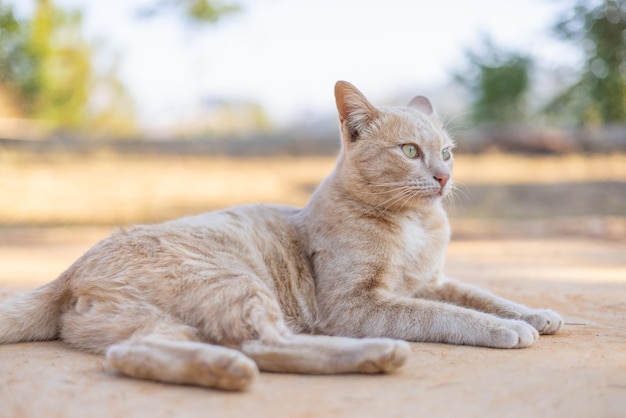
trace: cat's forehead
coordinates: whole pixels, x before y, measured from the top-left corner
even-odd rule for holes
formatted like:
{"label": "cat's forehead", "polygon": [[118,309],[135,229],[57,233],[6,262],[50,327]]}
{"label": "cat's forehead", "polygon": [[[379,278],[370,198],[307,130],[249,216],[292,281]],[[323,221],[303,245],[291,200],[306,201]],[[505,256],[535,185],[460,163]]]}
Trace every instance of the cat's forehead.
{"label": "cat's forehead", "polygon": [[426,115],[413,108],[396,106],[398,107],[386,107],[381,109],[387,116],[388,127],[393,131],[393,135],[400,141],[412,141],[427,142],[439,146],[446,145],[450,140],[447,134],[446,134],[437,118]]}

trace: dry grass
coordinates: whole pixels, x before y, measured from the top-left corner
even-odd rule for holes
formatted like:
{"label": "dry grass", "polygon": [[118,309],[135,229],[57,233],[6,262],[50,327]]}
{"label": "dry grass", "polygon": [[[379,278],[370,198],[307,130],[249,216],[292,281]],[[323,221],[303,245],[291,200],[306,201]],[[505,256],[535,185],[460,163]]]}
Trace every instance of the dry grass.
{"label": "dry grass", "polygon": [[12,156],[0,161],[0,196],[6,200],[0,207],[0,223],[9,224],[23,223],[46,224],[72,223],[87,224],[107,224],[154,221],[242,203],[271,202],[300,205],[307,201],[311,184],[316,184],[329,173],[333,165],[332,159],[324,158],[291,159],[287,158],[238,160],[202,157],[136,157],[105,155],[91,156],[73,156],[64,155],[48,157],[44,160]]}
{"label": "dry grass", "polygon": [[459,182],[466,184],[538,184],[613,181],[626,181],[626,154],[594,155],[571,154],[567,155],[543,156],[531,156],[504,154],[487,154],[485,155],[464,155],[458,156],[455,162],[455,179]]}
{"label": "dry grass", "polygon": [[[84,156],[66,154],[39,156],[0,152],[0,224],[95,224],[106,225],[156,221],[243,203],[268,202],[300,206],[305,204],[313,188],[333,169],[335,157],[291,158],[287,157],[242,159],[166,156],[123,156],[107,154]],[[455,170],[455,177],[460,184],[508,184],[607,181],[626,181],[626,155],[615,155],[530,157],[494,154],[474,156],[458,155]]]}

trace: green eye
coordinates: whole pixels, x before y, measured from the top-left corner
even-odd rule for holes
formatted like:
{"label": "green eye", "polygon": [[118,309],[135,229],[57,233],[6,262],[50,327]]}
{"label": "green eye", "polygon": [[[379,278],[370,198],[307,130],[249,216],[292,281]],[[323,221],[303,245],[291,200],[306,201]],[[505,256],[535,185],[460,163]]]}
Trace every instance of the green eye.
{"label": "green eye", "polygon": [[419,156],[419,154],[417,146],[413,144],[405,144],[400,147],[405,155],[410,158],[415,158]]}
{"label": "green eye", "polygon": [[451,157],[452,154],[449,148],[443,148],[441,152],[442,159],[445,161],[448,161]]}

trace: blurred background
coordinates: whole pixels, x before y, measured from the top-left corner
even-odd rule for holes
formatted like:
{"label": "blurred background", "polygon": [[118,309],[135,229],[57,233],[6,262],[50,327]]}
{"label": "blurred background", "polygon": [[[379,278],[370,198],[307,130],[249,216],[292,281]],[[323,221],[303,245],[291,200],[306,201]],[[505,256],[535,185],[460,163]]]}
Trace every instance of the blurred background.
{"label": "blurred background", "polygon": [[375,104],[403,104],[419,93],[430,97],[458,145],[455,171],[458,189],[448,203],[456,238],[580,236],[624,241],[626,234],[626,5],[623,0],[524,0],[512,3],[485,0],[425,2],[402,0],[321,0],[315,1],[255,0],[0,0],[0,243],[4,246],[66,231],[156,221],[248,202],[269,202],[304,205],[313,189],[332,169],[340,141],[332,88],[338,78],[352,82]]}

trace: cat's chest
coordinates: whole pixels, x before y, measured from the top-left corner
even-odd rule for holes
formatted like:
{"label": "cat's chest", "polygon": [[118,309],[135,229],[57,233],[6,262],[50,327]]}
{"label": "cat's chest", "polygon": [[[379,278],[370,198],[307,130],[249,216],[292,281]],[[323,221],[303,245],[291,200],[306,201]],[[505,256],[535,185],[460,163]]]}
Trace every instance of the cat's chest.
{"label": "cat's chest", "polygon": [[400,222],[399,251],[397,259],[397,267],[401,270],[400,275],[410,280],[417,280],[421,282],[427,282],[437,277],[443,266],[449,231],[446,223],[434,223],[419,217],[407,217]]}
{"label": "cat's chest", "polygon": [[430,245],[430,237],[428,232],[422,223],[413,218],[405,218],[400,224],[401,235],[400,236],[401,250],[405,259],[409,261],[418,255],[427,250]]}

